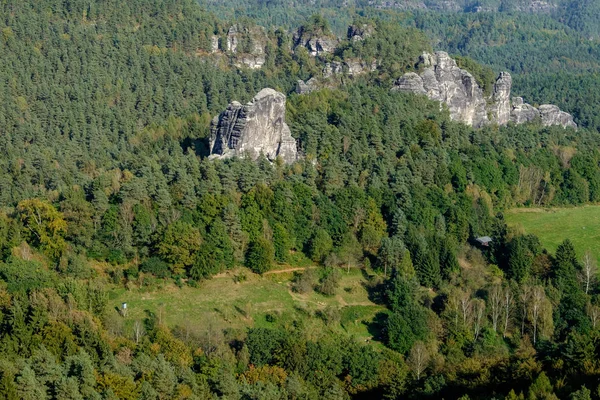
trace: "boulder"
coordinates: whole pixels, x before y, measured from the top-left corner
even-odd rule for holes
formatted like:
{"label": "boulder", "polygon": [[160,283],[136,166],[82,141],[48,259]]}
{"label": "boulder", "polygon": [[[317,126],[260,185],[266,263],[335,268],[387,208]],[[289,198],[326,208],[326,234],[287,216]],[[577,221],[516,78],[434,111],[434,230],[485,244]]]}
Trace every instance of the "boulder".
{"label": "boulder", "polygon": [[577,128],[577,124],[573,121],[573,117],[569,114],[565,112],[560,110],[558,106],[545,104],[547,105],[540,105],[538,109],[541,117],[542,124],[545,126],[559,125],[564,128],[568,127]]}
{"label": "boulder", "polygon": [[408,92],[418,94],[427,94],[424,85],[423,78],[416,73],[410,72],[397,79],[392,90],[397,91]]}
{"label": "boulder", "polygon": [[512,108],[510,116],[511,121],[516,124],[520,124],[529,122],[533,121],[539,117],[540,115],[539,111],[534,107],[529,104],[525,103],[521,97],[516,97],[512,99]]}
{"label": "boulder", "polygon": [[223,113],[213,119],[211,126],[210,153],[212,158],[227,158],[235,156],[247,156],[256,160],[262,152],[271,162],[280,156],[287,163],[293,163],[297,158],[296,140],[292,137],[289,127],[285,122],[285,109],[286,99],[285,95],[270,88],[262,89],[248,104],[243,105],[235,101],[231,103]]}

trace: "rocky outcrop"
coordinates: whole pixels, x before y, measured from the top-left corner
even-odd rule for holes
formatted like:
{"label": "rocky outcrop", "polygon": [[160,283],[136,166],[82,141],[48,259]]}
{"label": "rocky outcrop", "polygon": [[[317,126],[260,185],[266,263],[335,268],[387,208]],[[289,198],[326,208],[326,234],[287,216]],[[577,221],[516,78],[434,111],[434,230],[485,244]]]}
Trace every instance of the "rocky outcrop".
{"label": "rocky outcrop", "polygon": [[313,77],[306,81],[307,82],[300,80],[297,81],[296,92],[299,94],[307,94],[312,92],[321,88],[321,86],[318,81],[315,77]]}
{"label": "rocky outcrop", "polygon": [[476,127],[480,127],[490,123],[505,125],[510,122],[518,124],[533,121],[540,117],[541,123],[545,126],[558,125],[564,127],[577,127],[571,115],[560,110],[556,105],[543,105],[537,108],[523,102],[522,98],[511,99],[512,79],[509,73],[503,72],[499,75],[494,85],[491,96],[486,96],[473,76],[467,71],[458,67],[455,61],[444,52],[437,52],[433,55],[426,52],[420,56],[418,67],[423,71],[419,74],[411,72],[397,79],[392,90],[425,95],[429,98],[447,106],[452,119]]}
{"label": "rocky outcrop", "polygon": [[512,100],[512,108],[510,116],[511,121],[516,124],[520,124],[534,121],[535,120],[540,117],[539,110],[529,104],[525,103],[521,97],[514,97]]}
{"label": "rocky outcrop", "polygon": [[428,94],[424,88],[424,83],[423,78],[416,73],[410,72],[404,75],[397,80],[392,90],[397,91],[407,92],[417,94]]}
{"label": "rocky outcrop", "polygon": [[369,62],[359,59],[350,59],[343,62],[334,61],[330,63],[326,63],[322,71],[322,75],[318,76],[314,76],[305,82],[301,80],[297,80],[296,92],[299,94],[306,94],[319,89],[328,88],[334,88],[341,83],[340,77],[345,75],[349,77],[353,77],[370,72],[376,71],[379,64],[376,60]]}
{"label": "rocky outcrop", "polygon": [[559,7],[555,1],[533,0],[524,0],[510,4],[501,1],[493,2],[486,2],[489,4],[481,5],[482,2],[476,2],[461,0],[429,0],[425,1],[417,0],[369,0],[367,4],[372,7],[382,9],[387,9],[392,8],[404,10],[427,10],[447,12],[492,12],[503,11],[520,12],[538,14],[549,14],[556,11]]}
{"label": "rocky outcrop", "polygon": [[360,59],[349,59],[344,62],[344,65],[349,76],[353,76],[360,75],[366,73],[376,71],[378,64],[377,60],[370,62]]}
{"label": "rocky outcrop", "polygon": [[247,156],[255,160],[262,153],[270,160],[274,160],[278,157],[282,158],[285,163],[293,163],[297,158],[296,140],[292,137],[289,127],[285,122],[285,109],[286,99],[285,95],[270,88],[266,88],[260,91],[251,102],[245,105],[235,101],[231,103],[223,113],[213,119],[211,126],[210,153],[212,158],[229,158],[235,156]]}
{"label": "rocky outcrop", "polygon": [[234,64],[238,67],[244,66],[253,69],[259,69],[265,64],[265,50],[268,39],[264,28],[257,26],[244,26],[236,24],[229,29],[226,42],[227,49],[226,50],[234,56]]}
{"label": "rocky outcrop", "polygon": [[543,126],[559,125],[564,127],[568,127],[577,128],[577,124],[573,121],[573,117],[569,114],[565,112],[560,110],[558,106],[552,105],[540,105],[538,108]]}
{"label": "rocky outcrop", "polygon": [[365,24],[360,25],[349,25],[347,32],[347,38],[352,41],[361,41],[368,37],[372,36],[375,32],[375,28],[371,25]]}
{"label": "rocky outcrop", "polygon": [[334,61],[330,63],[326,63],[324,69],[323,67],[322,75],[323,73],[323,78],[329,78],[333,76],[339,75],[343,73],[343,67],[342,63],[337,61]]}
{"label": "rocky outcrop", "polygon": [[215,35],[214,34],[211,38],[211,53],[215,53],[219,51],[219,37]]}
{"label": "rocky outcrop", "polygon": [[419,63],[425,68],[421,75],[414,74],[407,74],[399,79],[392,90],[405,91],[427,95],[430,99],[439,101],[448,107],[451,118],[476,127],[483,126],[489,122],[487,115],[487,104],[483,92],[472,75],[467,71],[459,68],[454,60],[444,52],[438,52],[433,55],[425,53],[420,57]]}
{"label": "rocky outcrop", "polygon": [[510,120],[510,115],[512,110],[511,103],[511,99],[512,79],[510,74],[506,72],[501,72],[495,83],[492,96],[492,101],[489,108],[490,108],[492,120],[501,125],[507,124]]}
{"label": "rocky outcrop", "polygon": [[300,27],[293,35],[293,41],[294,49],[298,47],[303,47],[307,49],[310,55],[317,56],[326,53],[333,53],[340,42],[335,36],[321,32],[308,32],[304,27]]}
{"label": "rocky outcrop", "polygon": [[577,128],[577,124],[573,121],[573,117],[569,114],[560,110],[556,105],[541,105],[537,108],[529,104],[525,103],[521,97],[516,97],[512,99],[512,108],[509,120],[517,124],[535,121],[539,118],[542,125],[547,126],[559,125],[565,128],[569,127],[573,128]]}

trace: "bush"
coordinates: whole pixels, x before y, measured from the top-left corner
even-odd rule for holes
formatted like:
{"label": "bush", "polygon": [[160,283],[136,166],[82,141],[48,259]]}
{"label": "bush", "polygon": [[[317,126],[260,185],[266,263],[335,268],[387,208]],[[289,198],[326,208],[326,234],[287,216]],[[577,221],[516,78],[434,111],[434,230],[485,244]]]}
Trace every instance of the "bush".
{"label": "bush", "polygon": [[298,293],[305,294],[310,292],[314,289],[317,279],[316,273],[314,269],[308,269],[301,273],[297,273],[295,276],[293,281],[292,290]]}
{"label": "bush", "polygon": [[69,254],[68,257],[65,273],[70,276],[80,279],[88,279],[93,276],[95,271],[91,268],[84,257],[80,255]]}
{"label": "bush", "polygon": [[140,271],[146,273],[150,273],[159,278],[166,278],[170,277],[170,269],[168,264],[159,258],[155,257],[152,257],[143,262],[140,266]]}
{"label": "bush", "polygon": [[117,268],[111,272],[110,275],[113,283],[117,285],[119,285],[122,283],[124,276],[123,270],[121,268]]}
{"label": "bush", "polygon": [[277,318],[274,314],[270,313],[268,314],[266,314],[265,319],[267,322],[272,323],[276,322]]}
{"label": "bush", "polygon": [[320,311],[319,309],[318,313],[319,317],[328,325],[332,325],[340,322],[341,317],[341,313],[339,309],[335,307],[329,306]]}
{"label": "bush", "polygon": [[127,259],[123,251],[119,250],[111,249],[108,253],[106,259],[106,261],[113,265],[121,265],[127,263]]}
{"label": "bush", "polygon": [[125,277],[129,280],[133,280],[138,278],[139,276],[139,266],[135,264],[134,264],[124,271],[125,275]]}
{"label": "bush", "polygon": [[233,279],[234,283],[241,283],[246,281],[247,279],[247,275],[243,272],[240,273],[235,275],[234,275]]}
{"label": "bush", "polygon": [[335,295],[340,283],[340,274],[339,270],[332,268],[325,268],[317,289],[320,293],[327,296],[331,296]]}

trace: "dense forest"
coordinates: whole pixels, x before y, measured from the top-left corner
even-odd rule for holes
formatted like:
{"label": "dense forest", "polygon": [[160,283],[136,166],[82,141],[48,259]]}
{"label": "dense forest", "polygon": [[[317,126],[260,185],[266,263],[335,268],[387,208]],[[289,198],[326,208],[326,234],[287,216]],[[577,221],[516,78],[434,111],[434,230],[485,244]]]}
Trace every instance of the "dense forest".
{"label": "dense forest", "polygon": [[[267,2],[241,16],[219,12],[225,5],[197,4],[190,0],[5,0],[0,5],[0,305],[0,399],[296,399],[403,398],[590,399],[599,397],[600,293],[592,257],[581,258],[569,239],[550,254],[535,236],[507,228],[502,212],[513,206],[572,206],[600,201],[600,119],[595,115],[599,44],[553,16],[523,16],[506,13],[477,14],[338,10],[333,1],[319,17],[309,2],[286,12],[306,30],[336,31],[342,23],[373,24],[375,33],[362,41],[342,40],[335,53],[315,56],[291,47],[293,30],[252,13],[265,8],[281,16],[286,2]],[[165,324],[156,312],[128,327],[118,323],[119,313],[107,305],[111,287],[152,287],[164,281],[195,288],[216,274],[242,267],[261,275],[277,265],[292,265],[298,260],[308,260],[318,268],[295,275],[291,290],[336,295],[340,274],[351,268],[363,268],[371,300],[384,309],[368,324],[374,341],[363,343],[348,335],[309,332],[301,318],[285,324],[273,317],[268,327],[231,330],[208,337]],[[532,101],[555,102],[575,114],[580,130],[531,124],[475,129],[450,120],[449,113],[424,97],[389,91],[395,79],[413,68],[421,51],[443,48],[488,64],[480,69],[486,77],[503,67],[515,72],[516,88]],[[233,100],[245,102],[266,86],[287,94],[287,121],[304,158],[290,165],[261,159],[208,160],[209,122]],[[236,68],[228,52],[213,52],[212,36],[225,36],[233,22],[245,26],[266,25],[266,61],[261,69]],[[377,71],[341,79],[337,85],[301,95],[295,93],[296,81],[316,75],[328,62],[355,59],[378,59]],[[476,243],[480,235],[494,238],[488,247]],[[334,313],[322,317],[335,324]]]}
{"label": "dense forest", "polygon": [[[598,18],[600,7],[600,2],[596,0],[584,1],[551,1],[542,3],[554,5],[551,12],[530,13],[523,12],[531,2],[527,0],[495,1],[434,1],[420,2],[407,0],[395,2],[376,1],[372,2],[346,1],[341,6],[339,1],[310,2],[285,0],[273,1],[254,0],[246,1],[231,0],[215,2],[208,0],[200,0],[200,4],[230,18],[239,18],[250,15],[257,23],[267,26],[281,26],[287,29],[292,29],[300,25],[313,13],[318,12],[329,20],[333,30],[341,36],[349,23],[358,16],[396,21],[400,21],[403,25],[417,28],[427,35],[432,45],[438,50],[443,50],[455,55],[467,56],[492,68],[495,72],[510,71],[513,76],[514,91],[531,104],[554,103],[575,116],[578,123],[598,130],[600,126],[595,110],[600,104],[597,94],[600,85],[599,70]],[[423,4],[435,10],[451,5],[450,10],[439,12],[430,12],[417,7],[402,7],[364,8],[368,5],[392,4]],[[472,12],[478,8],[497,12]],[[590,90],[580,91],[582,86]],[[295,12],[288,12],[291,7]]]}

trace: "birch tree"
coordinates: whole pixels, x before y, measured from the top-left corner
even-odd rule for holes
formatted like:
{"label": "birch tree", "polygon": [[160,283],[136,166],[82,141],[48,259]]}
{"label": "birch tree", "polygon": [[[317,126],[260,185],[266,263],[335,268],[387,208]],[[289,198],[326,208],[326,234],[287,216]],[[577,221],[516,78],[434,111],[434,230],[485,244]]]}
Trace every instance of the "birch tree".
{"label": "birch tree", "polygon": [[521,335],[524,335],[525,329],[525,325],[528,315],[528,304],[530,300],[531,294],[531,289],[528,285],[523,285],[519,294],[520,305],[521,315]]}
{"label": "birch tree", "polygon": [[544,288],[540,286],[536,286],[531,290],[530,301],[531,304],[530,309],[530,317],[532,325],[533,331],[533,342],[535,346],[537,339],[538,326],[546,298]]}
{"label": "birch tree", "polygon": [[413,371],[418,381],[421,376],[426,369],[428,365],[430,357],[429,352],[425,344],[421,341],[416,341],[410,351],[409,356],[407,360]]}
{"label": "birch tree", "polygon": [[474,332],[474,340],[477,340],[480,334],[484,320],[486,305],[484,300],[480,299],[473,299],[471,308],[473,312]]}
{"label": "birch tree", "polygon": [[511,288],[507,286],[504,288],[502,296],[503,320],[503,337],[506,338],[509,326],[509,323],[512,312],[514,301],[514,297]]}
{"label": "birch tree", "polygon": [[503,293],[502,289],[500,285],[494,285],[489,292],[488,300],[490,311],[490,315],[492,323],[493,330],[497,331],[499,321],[502,313],[503,305]]}
{"label": "birch tree", "polygon": [[600,320],[600,307],[597,306],[589,303],[586,310],[592,324],[593,329],[597,329],[596,328],[597,325]]}
{"label": "birch tree", "polygon": [[467,326],[471,315],[472,307],[471,296],[470,292],[466,291],[461,291],[459,294],[459,305],[462,317],[463,326]]}
{"label": "birch tree", "polygon": [[585,293],[588,294],[591,286],[594,282],[597,269],[596,263],[590,251],[591,250],[587,250],[584,255],[582,262],[583,268],[582,272],[583,274],[583,278]]}

